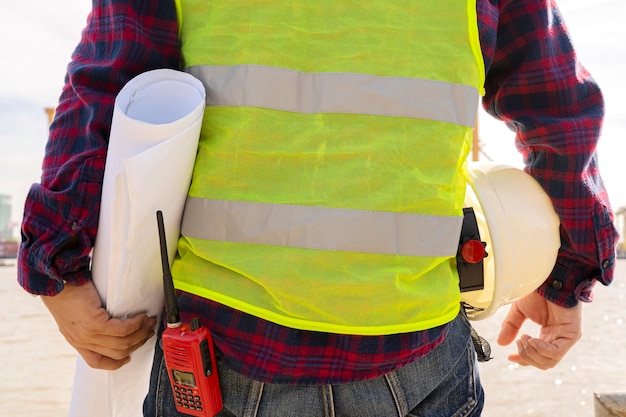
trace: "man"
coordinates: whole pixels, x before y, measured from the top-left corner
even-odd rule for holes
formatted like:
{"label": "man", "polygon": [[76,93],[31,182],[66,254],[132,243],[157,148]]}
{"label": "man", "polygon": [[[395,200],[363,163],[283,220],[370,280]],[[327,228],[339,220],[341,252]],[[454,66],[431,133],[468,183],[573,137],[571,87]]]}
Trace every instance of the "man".
{"label": "man", "polygon": [[[498,343],[511,344],[525,318],[542,325],[541,337],[520,336],[513,362],[545,369],[555,366],[580,337],[581,301],[589,301],[595,281],[608,285],[612,280],[616,234],[594,154],[603,115],[601,91],[576,59],[555,4],[545,0],[456,2],[399,6],[393,3],[256,5],[190,1],[171,1],[96,1],[85,32],[69,67],[67,81],[51,131],[41,185],[35,185],[27,198],[18,279],[29,292],[40,294],[68,340],[93,368],[116,369],[130,360],[128,355],[153,335],[155,319],[141,315],[123,321],[107,316],[89,278],[89,253],[94,240],[107,140],[114,96],[130,78],[151,68],[185,68],[207,83],[215,101],[208,106],[185,219],[195,226],[183,233],[173,271],[184,317],[198,316],[212,331],[220,359],[220,376],[227,415],[480,415],[483,399],[466,321],[459,313],[458,283],[450,256],[434,242],[459,237],[451,233],[414,233],[426,249],[415,249],[415,244],[390,250],[363,230],[364,213],[374,213],[374,221],[383,224],[397,213],[419,232],[437,216],[444,222],[457,223],[471,120],[466,117],[484,86],[483,107],[516,130],[516,141],[529,171],[547,191],[561,219],[562,246],[553,273],[537,291],[514,304],[502,327]],[[160,348],[156,348],[151,391],[145,403],[146,415],[175,413],[162,368]],[[264,210],[304,221],[306,232],[294,242],[291,225],[269,240],[252,235]],[[241,237],[204,235],[195,227],[218,219],[241,231]],[[446,112],[451,102],[460,113]],[[334,215],[347,220],[332,224]],[[322,229],[323,242],[314,235]]]}

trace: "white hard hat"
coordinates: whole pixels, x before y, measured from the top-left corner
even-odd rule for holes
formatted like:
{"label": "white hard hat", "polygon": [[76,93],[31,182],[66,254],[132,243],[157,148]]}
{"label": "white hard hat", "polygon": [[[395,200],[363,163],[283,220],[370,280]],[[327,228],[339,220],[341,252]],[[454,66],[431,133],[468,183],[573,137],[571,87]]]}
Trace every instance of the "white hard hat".
{"label": "white hard hat", "polygon": [[487,256],[484,260],[484,289],[462,293],[462,301],[475,308],[467,310],[468,317],[473,320],[480,320],[490,317],[498,308],[521,298],[538,288],[546,279],[554,267],[560,244],[559,226],[560,222],[549,198],[539,184],[527,173],[519,169],[506,165],[487,162],[470,162],[468,166],[468,184],[465,201],[465,205],[474,208],[481,239],[486,243]]}

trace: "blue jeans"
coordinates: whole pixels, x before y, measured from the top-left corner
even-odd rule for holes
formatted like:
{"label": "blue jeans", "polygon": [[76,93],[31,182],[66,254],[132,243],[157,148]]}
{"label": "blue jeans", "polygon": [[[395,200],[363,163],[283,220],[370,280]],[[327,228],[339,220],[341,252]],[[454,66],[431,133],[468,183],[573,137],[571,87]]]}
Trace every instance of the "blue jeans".
{"label": "blue jeans", "polygon": [[[470,336],[470,324],[460,313],[450,326],[448,336],[440,345],[425,357],[398,370],[374,379],[336,385],[314,386],[296,386],[261,383],[244,377],[228,368],[218,358],[218,369],[223,397],[224,409],[218,417],[373,417],[390,416],[407,417],[443,417],[480,416],[484,401],[484,395],[478,374],[476,356]],[[175,410],[172,392],[161,349],[157,342],[149,392],[144,403],[144,416],[156,417],[183,416]]]}

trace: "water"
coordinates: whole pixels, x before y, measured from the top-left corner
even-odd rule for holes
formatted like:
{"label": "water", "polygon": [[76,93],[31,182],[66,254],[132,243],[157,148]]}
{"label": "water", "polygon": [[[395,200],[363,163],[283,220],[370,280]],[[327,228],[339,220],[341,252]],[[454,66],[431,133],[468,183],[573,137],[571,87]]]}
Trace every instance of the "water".
{"label": "water", "polygon": [[0,357],[3,376],[0,380],[0,416],[12,417],[16,416],[51,417],[67,415],[72,384],[75,358],[75,353],[59,333],[54,321],[39,299],[24,292],[17,283],[15,266],[0,266]]}
{"label": "water", "polygon": [[[626,391],[626,351],[626,260],[619,260],[615,282],[608,288],[597,286],[595,302],[584,307],[583,337],[558,367],[549,371],[514,366],[506,358],[513,348],[496,346],[495,341],[499,328],[507,309],[501,309],[490,319],[475,323],[477,330],[492,343],[494,360],[480,365],[481,376],[486,392],[486,405],[483,416],[492,417],[550,416],[593,417],[593,392]],[[56,325],[39,299],[26,294],[17,284],[15,278],[15,266],[0,266],[0,356],[3,360],[0,382],[0,416],[54,417],[67,415],[73,378],[75,354],[57,330]],[[524,331],[536,335],[536,326],[527,326]]]}

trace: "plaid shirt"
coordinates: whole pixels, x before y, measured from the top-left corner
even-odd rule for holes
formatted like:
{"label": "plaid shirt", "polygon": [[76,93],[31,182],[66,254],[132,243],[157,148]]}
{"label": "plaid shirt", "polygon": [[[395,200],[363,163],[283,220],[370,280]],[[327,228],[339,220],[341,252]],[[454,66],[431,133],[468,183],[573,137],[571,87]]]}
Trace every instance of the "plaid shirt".
{"label": "plaid shirt", "polygon": [[[595,281],[607,285],[612,281],[614,266],[614,247],[617,237],[609,204],[598,169],[595,150],[599,137],[604,109],[600,89],[577,60],[564,25],[553,0],[477,0],[479,29],[487,76],[484,108],[495,117],[505,121],[516,133],[516,143],[528,170],[549,194],[562,222],[561,233],[562,245],[554,271],[538,291],[549,300],[566,307],[590,299]],[[89,258],[97,230],[100,194],[114,98],[125,83],[138,74],[155,68],[180,68],[176,14],[173,2],[148,0],[96,0],[81,41],[73,55],[47,145],[41,184],[34,184],[26,200],[18,273],[19,283],[30,293],[52,295],[62,290],[64,283],[79,285],[90,279]],[[213,333],[217,345],[227,364],[248,377],[267,382],[302,384],[338,383],[375,377],[398,368],[427,354],[445,337],[446,326],[415,333],[374,337],[352,336],[310,332],[286,328],[188,294],[181,294],[180,303],[184,316],[200,315]]]}

